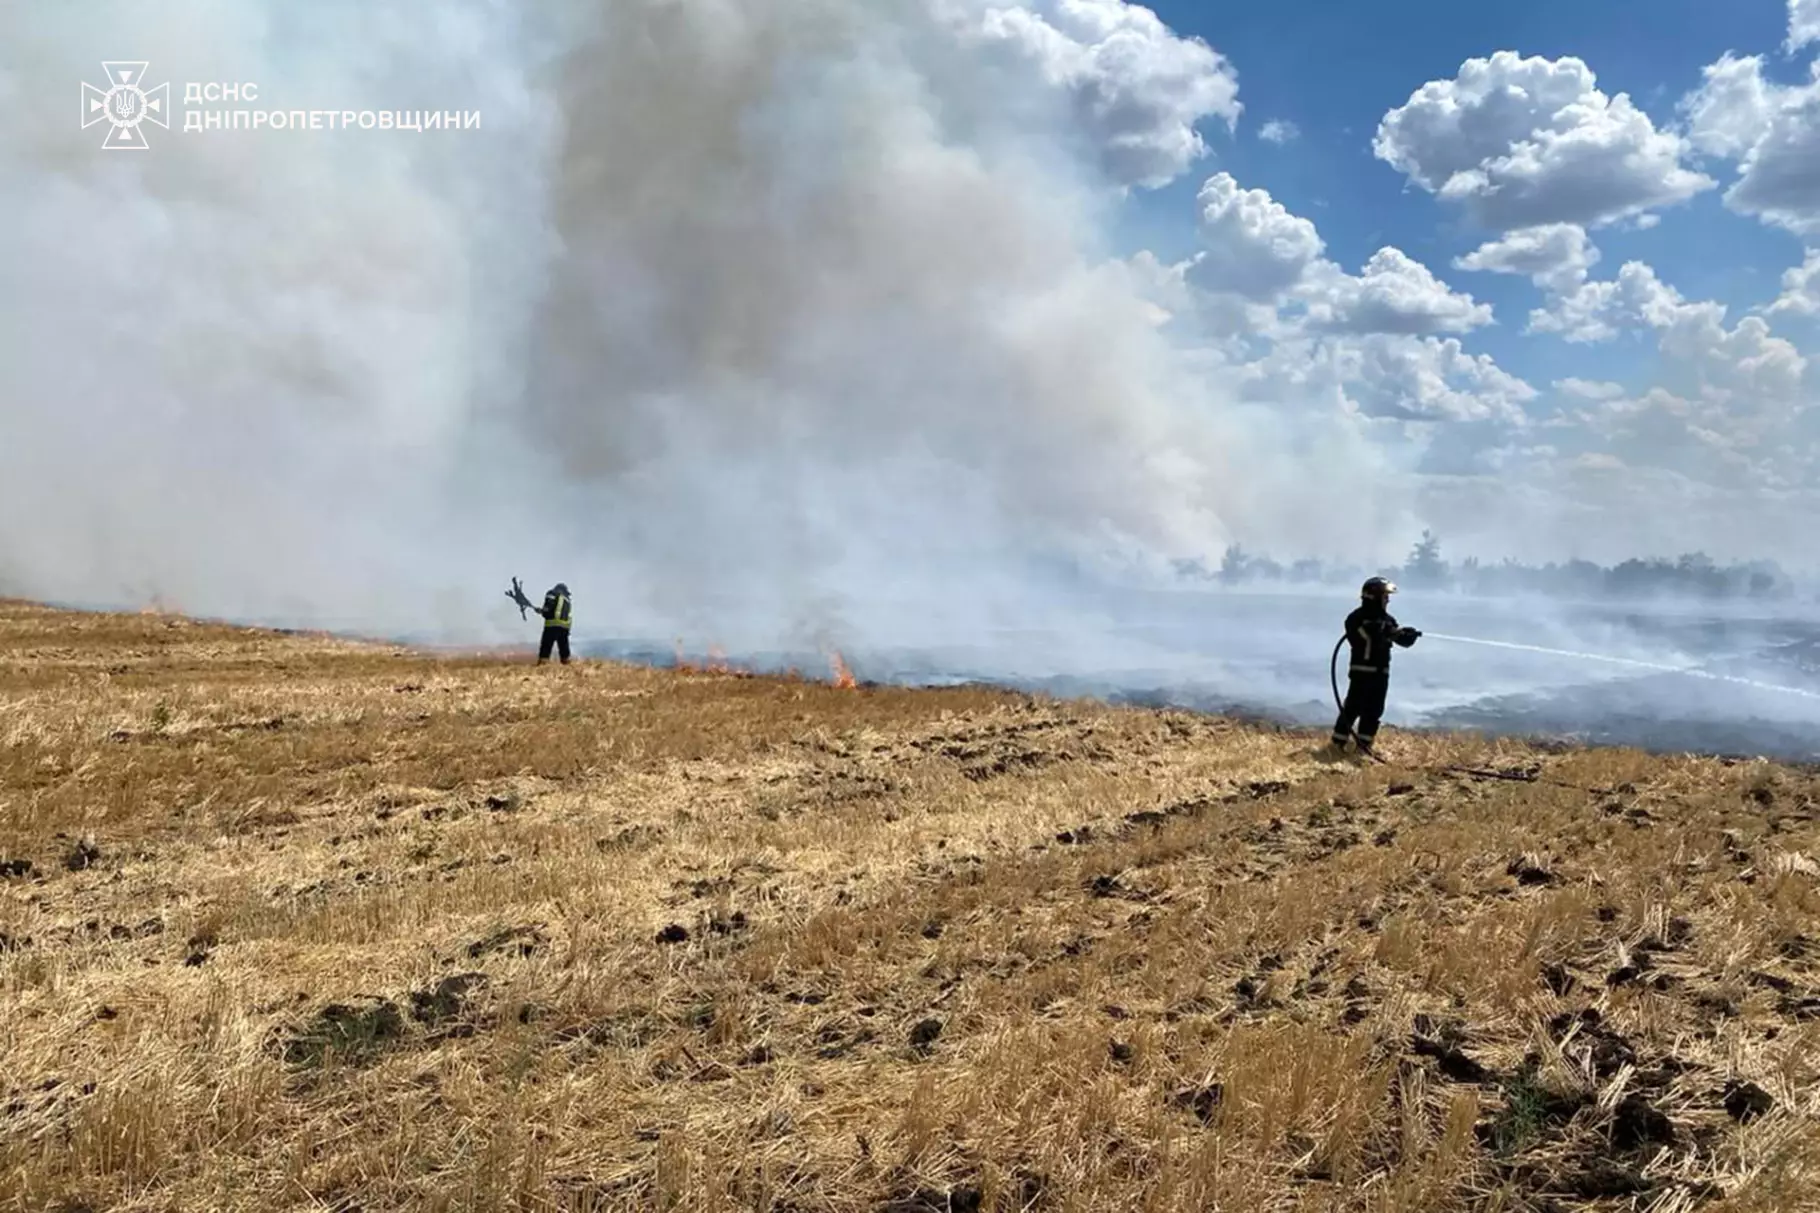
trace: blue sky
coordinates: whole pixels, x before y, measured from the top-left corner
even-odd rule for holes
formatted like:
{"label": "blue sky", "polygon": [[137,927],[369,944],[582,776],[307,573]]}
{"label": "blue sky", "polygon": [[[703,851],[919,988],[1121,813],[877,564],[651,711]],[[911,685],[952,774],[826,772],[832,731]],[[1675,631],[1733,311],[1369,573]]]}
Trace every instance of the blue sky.
{"label": "blue sky", "polygon": [[[1446,520],[1471,545],[1506,554],[1714,551],[1803,561],[1820,505],[1820,0],[1465,3],[1212,5],[1162,0],[1149,10],[1115,0],[1027,0],[1057,29],[1100,38],[1084,94],[1114,101],[1096,114],[1115,149],[1149,104],[1154,168],[1147,176],[1118,159],[1128,191],[1117,229],[1126,252],[1142,249],[1171,333],[1205,350],[1247,401],[1299,419],[1325,412],[1382,462],[1376,482],[1415,494],[1417,515]],[[1185,123],[1205,140],[1205,154],[1161,163]],[[1200,43],[1223,58],[1193,65]]]}
{"label": "blue sky", "polygon": [[[1231,136],[1218,121],[1201,124],[1212,154],[1199,167],[1224,169],[1316,223],[1332,257],[1352,270],[1384,244],[1398,246],[1456,287],[1495,307],[1499,322],[1469,342],[1515,373],[1545,381],[1558,374],[1617,379],[1646,372],[1653,350],[1641,340],[1564,350],[1559,342],[1523,338],[1523,320],[1541,293],[1522,278],[1454,270],[1448,262],[1492,236],[1441,205],[1371,153],[1379,119],[1428,80],[1451,78],[1465,60],[1506,49],[1551,58],[1574,56],[1586,62],[1606,94],[1625,93],[1661,127],[1676,122],[1676,102],[1701,84],[1701,69],[1727,52],[1766,54],[1768,74],[1798,83],[1800,64],[1779,54],[1789,21],[1785,0],[1534,0],[1530,3],[1403,0],[1384,6],[1329,0],[1290,0],[1266,6],[1217,5],[1189,0],[1162,0],[1150,7],[1180,35],[1201,37],[1233,63],[1245,114]],[[1734,314],[1776,298],[1782,271],[1802,258],[1799,238],[1727,212],[1717,189],[1662,212],[1660,225],[1649,231],[1606,231],[1599,239],[1604,273],[1635,257],[1648,262],[1686,297],[1726,302]],[[1192,253],[1194,197],[1203,175],[1191,172],[1167,187],[1135,196],[1130,236],[1166,258]],[[1262,141],[1258,131],[1269,121],[1294,122],[1300,137],[1285,146]]]}

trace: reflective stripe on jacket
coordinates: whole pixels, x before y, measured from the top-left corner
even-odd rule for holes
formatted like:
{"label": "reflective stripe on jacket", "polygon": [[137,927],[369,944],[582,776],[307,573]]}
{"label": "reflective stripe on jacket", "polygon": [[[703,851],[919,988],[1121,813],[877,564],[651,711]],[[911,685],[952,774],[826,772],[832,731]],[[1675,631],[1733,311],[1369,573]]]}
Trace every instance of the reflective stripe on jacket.
{"label": "reflective stripe on jacket", "polygon": [[1345,620],[1345,634],[1351,645],[1351,659],[1350,672],[1361,674],[1388,674],[1391,660],[1392,639],[1400,627],[1397,621],[1378,603],[1365,603],[1351,612]]}

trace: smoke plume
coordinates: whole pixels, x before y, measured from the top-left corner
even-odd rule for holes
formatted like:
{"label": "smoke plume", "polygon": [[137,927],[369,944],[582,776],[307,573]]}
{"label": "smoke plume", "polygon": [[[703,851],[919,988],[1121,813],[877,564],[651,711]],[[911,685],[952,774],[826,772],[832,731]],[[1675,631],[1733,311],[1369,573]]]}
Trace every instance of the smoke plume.
{"label": "smoke plume", "polygon": [[[504,578],[571,584],[584,630],[625,635],[687,634],[734,645],[974,640],[992,627],[1091,623],[1054,572],[1073,563],[1138,571],[1178,557],[1214,558],[1231,538],[1321,550],[1327,522],[1343,509],[1359,534],[1388,534],[1401,503],[1379,491],[1379,516],[1358,516],[1370,459],[1303,419],[1237,400],[1157,331],[1154,292],[1105,234],[1122,194],[1184,172],[1202,150],[1197,121],[1238,117],[1235,76],[1219,57],[1121,4],[990,6],[970,0],[617,0],[530,6],[483,0],[439,4],[177,0],[168,4],[13,5],[0,12],[0,293],[0,584],[11,592],[80,603],[137,603],[155,595],[188,611],[465,641],[523,636]],[[181,130],[185,82],[256,81],[263,110],[480,110],[478,131]],[[76,129],[77,85],[121,58],[149,61],[148,82],[170,81],[174,119],[145,152],[102,152],[99,128]],[[1305,473],[1317,442],[1324,475]]]}

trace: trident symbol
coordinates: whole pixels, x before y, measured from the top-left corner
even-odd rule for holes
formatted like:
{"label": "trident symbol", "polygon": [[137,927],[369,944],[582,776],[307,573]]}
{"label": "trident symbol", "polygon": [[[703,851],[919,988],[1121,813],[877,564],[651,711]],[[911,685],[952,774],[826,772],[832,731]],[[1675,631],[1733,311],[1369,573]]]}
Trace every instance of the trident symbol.
{"label": "trident symbol", "polygon": [[82,105],[81,124],[83,129],[105,120],[111,125],[102,145],[105,150],[146,150],[150,146],[139,127],[146,119],[165,129],[169,128],[169,82],[148,91],[142,87],[146,62],[104,61],[103,66],[111,86],[104,92],[84,82],[82,86]]}

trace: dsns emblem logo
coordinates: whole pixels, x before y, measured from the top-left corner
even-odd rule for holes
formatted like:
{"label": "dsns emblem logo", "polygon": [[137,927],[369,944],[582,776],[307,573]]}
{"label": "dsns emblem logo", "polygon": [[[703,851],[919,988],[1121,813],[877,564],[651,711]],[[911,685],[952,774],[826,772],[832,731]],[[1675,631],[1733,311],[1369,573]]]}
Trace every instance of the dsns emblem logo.
{"label": "dsns emblem logo", "polygon": [[150,146],[140,128],[142,122],[149,121],[165,129],[169,128],[169,83],[165,83],[147,91],[143,82],[147,62],[108,61],[102,64],[111,85],[105,92],[85,82],[82,86],[82,129],[106,120],[111,126],[101,145],[107,150],[146,150]]}

